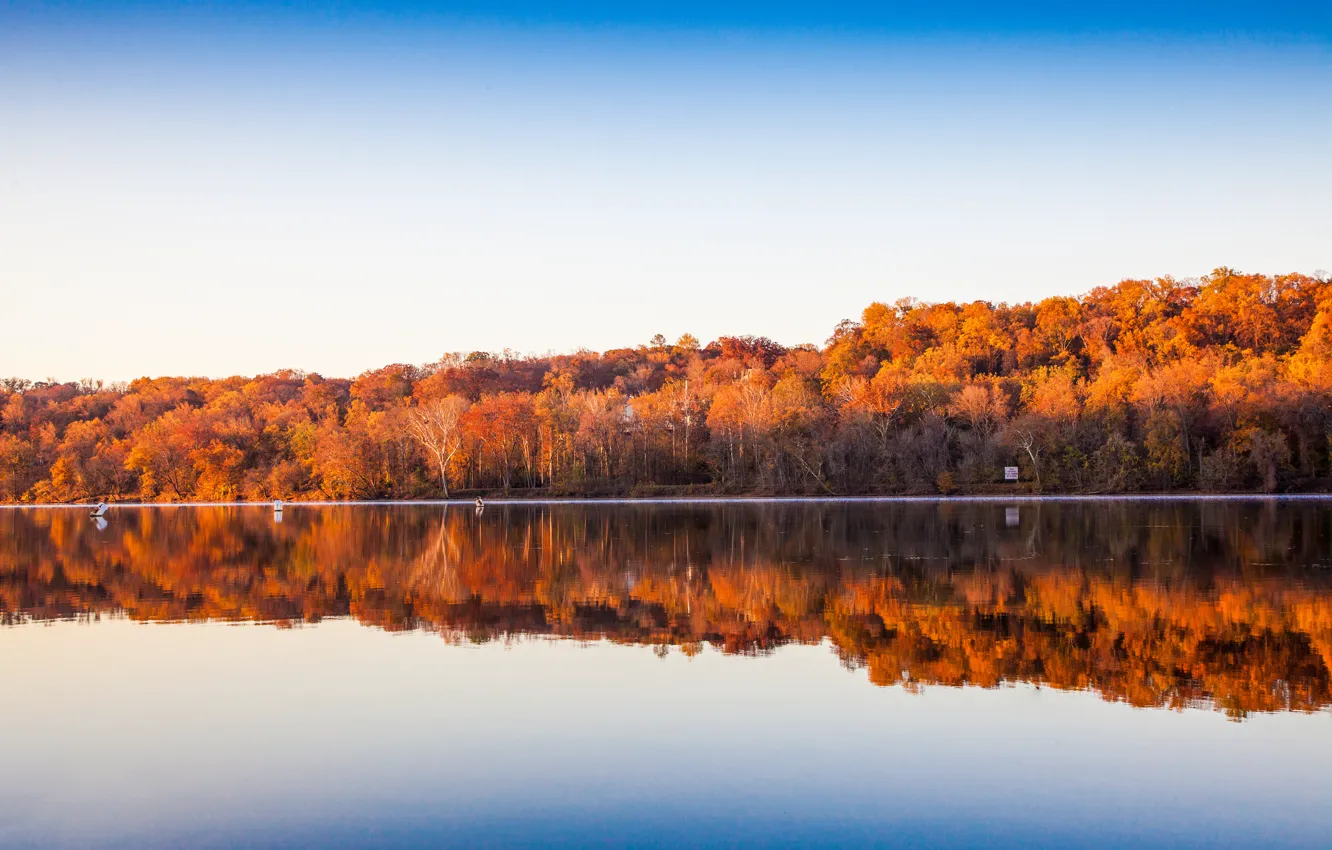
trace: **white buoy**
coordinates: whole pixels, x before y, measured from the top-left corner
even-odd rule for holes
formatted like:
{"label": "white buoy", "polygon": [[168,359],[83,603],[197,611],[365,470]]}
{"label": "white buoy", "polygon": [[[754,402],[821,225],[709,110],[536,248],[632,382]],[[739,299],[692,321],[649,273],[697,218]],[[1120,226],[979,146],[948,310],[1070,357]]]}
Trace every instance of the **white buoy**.
{"label": "white buoy", "polygon": [[99,503],[91,513],[90,516],[96,518],[104,517],[107,513],[109,509],[108,505],[105,503]]}
{"label": "white buoy", "polygon": [[479,508],[484,508],[484,503],[481,497],[478,496],[475,501],[476,507]]}
{"label": "white buoy", "polygon": [[276,513],[281,513],[284,508],[284,504],[281,498],[273,501],[273,508]]}

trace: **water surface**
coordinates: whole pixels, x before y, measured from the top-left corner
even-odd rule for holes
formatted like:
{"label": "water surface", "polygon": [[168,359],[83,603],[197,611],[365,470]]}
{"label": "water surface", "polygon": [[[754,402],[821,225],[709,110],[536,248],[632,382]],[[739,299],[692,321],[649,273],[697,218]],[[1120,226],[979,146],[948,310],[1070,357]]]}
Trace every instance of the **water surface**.
{"label": "water surface", "polygon": [[487,506],[289,506],[278,523],[268,507],[116,508],[103,529],[75,510],[0,510],[0,678],[8,771],[0,781],[0,844],[13,845],[191,846],[633,844],[1199,844],[1318,846],[1331,829],[1332,504],[1258,500],[1226,502],[537,504]]}

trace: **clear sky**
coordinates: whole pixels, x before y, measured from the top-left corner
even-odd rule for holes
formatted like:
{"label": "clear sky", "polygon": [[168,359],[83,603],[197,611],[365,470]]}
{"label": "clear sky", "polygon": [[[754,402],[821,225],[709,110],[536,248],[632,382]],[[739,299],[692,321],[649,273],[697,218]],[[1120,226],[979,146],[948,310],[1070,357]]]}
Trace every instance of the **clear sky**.
{"label": "clear sky", "polygon": [[248,374],[292,366],[344,377],[391,362],[427,362],[453,350],[563,351],[641,344],[653,334],[764,334],[785,343],[820,342],[873,299],[1027,299],[1077,293],[1130,276],[1196,276],[1222,265],[1255,272],[1332,270],[1332,5],[1321,3],[832,3],[598,3],[308,4],[10,3],[0,6],[0,376],[127,379],[146,374]]}

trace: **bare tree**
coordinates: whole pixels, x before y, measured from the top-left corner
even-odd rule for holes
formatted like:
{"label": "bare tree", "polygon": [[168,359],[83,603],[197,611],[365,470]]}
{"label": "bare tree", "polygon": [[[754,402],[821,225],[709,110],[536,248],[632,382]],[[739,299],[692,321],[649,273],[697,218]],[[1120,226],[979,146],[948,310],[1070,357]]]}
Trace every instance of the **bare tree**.
{"label": "bare tree", "polygon": [[469,407],[467,400],[459,395],[452,395],[413,408],[409,411],[408,424],[412,436],[435,458],[445,499],[449,497],[447,467],[462,445],[462,438],[459,427],[459,420]]}
{"label": "bare tree", "polygon": [[1014,427],[1011,432],[1011,443],[1027,454],[1032,463],[1038,493],[1042,490],[1039,459],[1040,449],[1034,432],[1029,429]]}

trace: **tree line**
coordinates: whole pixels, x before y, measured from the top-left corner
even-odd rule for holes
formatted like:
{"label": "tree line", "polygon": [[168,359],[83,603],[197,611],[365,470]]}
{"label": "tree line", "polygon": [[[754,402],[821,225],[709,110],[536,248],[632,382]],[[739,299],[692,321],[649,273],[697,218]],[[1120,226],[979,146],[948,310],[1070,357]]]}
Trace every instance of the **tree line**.
{"label": "tree line", "polygon": [[1023,491],[1093,493],[1181,490],[1267,492],[1326,488],[1332,476],[1332,284],[1326,276],[1246,274],[1222,268],[1198,280],[1127,280],[1086,294],[1018,304],[894,302],[870,304],[859,321],[840,323],[824,346],[784,346],[763,337],[724,337],[705,345],[687,333],[671,345],[662,335],[637,348],[543,356],[480,352],[450,355],[425,366],[394,364],[345,380],[289,370],[250,378],[142,378],[126,384],[34,382],[13,377],[0,383],[0,500],[11,502],[432,498],[464,491],[543,495],[785,494],[799,495],[986,492],[1004,488],[1002,467],[1018,466]]}

